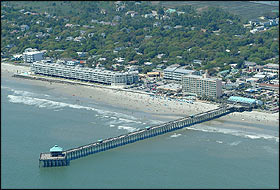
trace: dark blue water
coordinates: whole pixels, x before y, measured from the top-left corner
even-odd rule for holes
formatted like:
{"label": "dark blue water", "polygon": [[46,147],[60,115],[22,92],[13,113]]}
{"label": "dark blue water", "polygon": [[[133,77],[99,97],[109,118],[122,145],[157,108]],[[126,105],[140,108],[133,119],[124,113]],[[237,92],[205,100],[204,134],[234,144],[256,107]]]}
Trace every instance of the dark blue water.
{"label": "dark blue water", "polygon": [[193,126],[189,129],[185,129],[131,144],[76,160],[71,162],[70,167],[52,168],[38,168],[38,162],[40,152],[47,152],[55,143],[66,149],[89,143],[99,139],[126,133],[145,126],[162,122],[158,119],[147,116],[145,120],[142,113],[131,115],[122,110],[85,99],[78,100],[74,97],[62,96],[50,92],[47,88],[24,83],[20,83],[2,78],[1,91],[1,188],[279,188],[279,145],[278,126],[251,125],[252,129],[245,130],[240,123],[215,121]]}

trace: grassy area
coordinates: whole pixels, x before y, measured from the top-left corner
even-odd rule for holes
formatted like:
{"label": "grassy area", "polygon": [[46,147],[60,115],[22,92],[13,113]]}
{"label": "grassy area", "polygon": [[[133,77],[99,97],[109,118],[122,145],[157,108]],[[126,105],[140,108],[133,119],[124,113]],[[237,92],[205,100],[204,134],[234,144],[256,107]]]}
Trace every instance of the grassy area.
{"label": "grassy area", "polygon": [[255,3],[247,1],[161,1],[156,3],[166,7],[175,8],[179,6],[188,5],[190,5],[194,7],[199,11],[209,6],[213,6],[222,8],[229,12],[240,16],[241,18],[246,19],[252,19],[257,18],[263,15],[264,13],[269,12],[278,11],[279,7],[278,6],[274,6],[262,4]]}

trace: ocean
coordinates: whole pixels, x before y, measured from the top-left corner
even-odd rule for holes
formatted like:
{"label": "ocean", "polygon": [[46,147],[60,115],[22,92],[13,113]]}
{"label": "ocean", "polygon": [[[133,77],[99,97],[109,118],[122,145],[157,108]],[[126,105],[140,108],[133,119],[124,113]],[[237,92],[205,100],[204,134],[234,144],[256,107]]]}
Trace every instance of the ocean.
{"label": "ocean", "polygon": [[39,156],[41,152],[48,152],[50,148],[56,144],[66,149],[90,143],[101,139],[126,133],[141,128],[161,123],[168,120],[152,117],[148,114],[136,111],[124,110],[87,99],[58,94],[45,87],[33,85],[27,81],[22,82],[2,77],[1,86],[1,188],[80,188],[170,188],[279,188],[279,127],[259,124],[250,124],[246,126],[241,122],[234,122],[219,120],[211,121],[196,125],[180,130],[120,147],[72,161],[68,167],[48,168],[39,168]]}

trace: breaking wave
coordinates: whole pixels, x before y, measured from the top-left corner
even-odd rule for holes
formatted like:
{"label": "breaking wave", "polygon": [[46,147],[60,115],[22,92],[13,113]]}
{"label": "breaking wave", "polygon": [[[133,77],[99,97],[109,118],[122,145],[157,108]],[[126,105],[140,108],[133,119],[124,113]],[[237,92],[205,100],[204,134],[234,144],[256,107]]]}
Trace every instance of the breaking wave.
{"label": "breaking wave", "polygon": [[279,142],[279,137],[265,134],[260,134],[251,132],[239,131],[241,130],[225,129],[212,127],[206,126],[201,127],[197,126],[193,127],[194,126],[186,128],[192,130],[207,132],[216,133],[228,134],[241,137],[253,139],[262,139],[273,140],[277,142]]}
{"label": "breaking wave", "polygon": [[77,104],[73,104],[56,101],[47,99],[44,98],[46,97],[50,97],[49,95],[45,95],[42,98],[42,94],[38,94],[26,91],[21,90],[17,90],[7,87],[4,86],[0,88],[4,88],[8,89],[13,92],[13,95],[8,95],[9,102],[22,104],[34,106],[41,108],[54,109],[54,111],[60,111],[64,108],[66,108],[81,109],[98,112],[95,116],[103,118],[114,119],[112,120],[117,120],[117,124],[131,123],[144,124],[144,123],[140,121],[136,118],[130,115],[125,114],[112,111],[108,111],[94,108],[92,107],[79,105]]}

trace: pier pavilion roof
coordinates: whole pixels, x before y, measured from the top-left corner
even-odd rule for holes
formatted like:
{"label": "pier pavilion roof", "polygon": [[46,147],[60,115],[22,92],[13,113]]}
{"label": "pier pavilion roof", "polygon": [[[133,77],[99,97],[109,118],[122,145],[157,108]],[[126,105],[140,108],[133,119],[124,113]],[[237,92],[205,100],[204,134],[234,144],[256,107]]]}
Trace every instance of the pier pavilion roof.
{"label": "pier pavilion roof", "polygon": [[62,148],[57,145],[56,145],[50,149],[50,152],[59,152],[63,151],[63,148]]}

